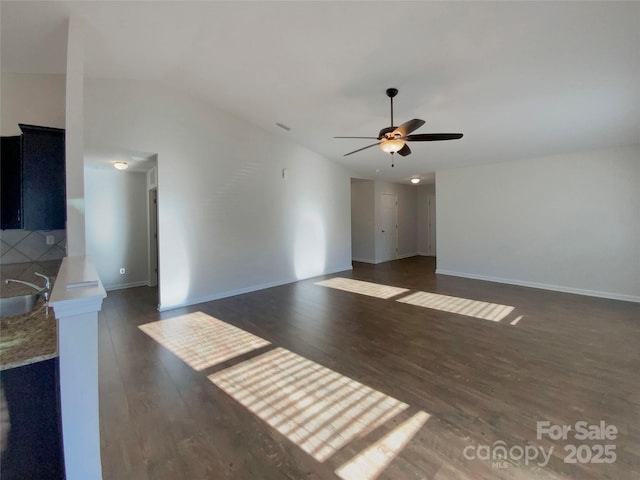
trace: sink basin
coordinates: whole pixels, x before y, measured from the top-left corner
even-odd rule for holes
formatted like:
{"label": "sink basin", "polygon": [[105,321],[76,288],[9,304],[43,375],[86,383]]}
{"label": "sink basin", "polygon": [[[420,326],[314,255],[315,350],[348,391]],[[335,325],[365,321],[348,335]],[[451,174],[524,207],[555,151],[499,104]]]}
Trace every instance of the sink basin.
{"label": "sink basin", "polygon": [[36,304],[40,296],[41,295],[35,293],[16,297],[0,298],[0,318],[22,314],[30,312]]}

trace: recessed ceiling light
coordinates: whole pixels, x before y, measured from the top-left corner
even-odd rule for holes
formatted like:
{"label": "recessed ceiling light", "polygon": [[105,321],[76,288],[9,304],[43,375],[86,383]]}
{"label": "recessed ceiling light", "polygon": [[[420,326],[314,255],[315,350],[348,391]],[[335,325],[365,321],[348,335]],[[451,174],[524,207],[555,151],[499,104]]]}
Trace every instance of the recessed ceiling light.
{"label": "recessed ceiling light", "polygon": [[128,167],[128,163],[123,161],[115,161],[113,165],[116,169],[121,170],[126,170]]}
{"label": "recessed ceiling light", "polygon": [[420,178],[411,178],[411,183],[416,184],[418,184],[420,182]]}

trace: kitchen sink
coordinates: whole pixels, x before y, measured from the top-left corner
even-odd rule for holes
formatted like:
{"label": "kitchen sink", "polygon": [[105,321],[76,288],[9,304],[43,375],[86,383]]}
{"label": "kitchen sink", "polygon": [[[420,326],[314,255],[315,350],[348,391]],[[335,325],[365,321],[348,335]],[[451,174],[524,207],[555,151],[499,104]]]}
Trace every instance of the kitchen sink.
{"label": "kitchen sink", "polygon": [[40,295],[36,293],[14,297],[0,298],[0,318],[27,313],[31,311],[38,301]]}

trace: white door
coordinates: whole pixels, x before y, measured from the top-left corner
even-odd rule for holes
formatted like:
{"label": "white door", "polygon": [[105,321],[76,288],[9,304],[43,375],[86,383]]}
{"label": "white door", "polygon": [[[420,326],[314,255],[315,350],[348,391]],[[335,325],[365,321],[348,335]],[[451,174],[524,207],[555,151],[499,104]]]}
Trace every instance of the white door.
{"label": "white door", "polygon": [[381,244],[381,261],[395,260],[397,256],[397,195],[393,194],[382,194],[380,203],[381,207],[381,230],[380,234]]}

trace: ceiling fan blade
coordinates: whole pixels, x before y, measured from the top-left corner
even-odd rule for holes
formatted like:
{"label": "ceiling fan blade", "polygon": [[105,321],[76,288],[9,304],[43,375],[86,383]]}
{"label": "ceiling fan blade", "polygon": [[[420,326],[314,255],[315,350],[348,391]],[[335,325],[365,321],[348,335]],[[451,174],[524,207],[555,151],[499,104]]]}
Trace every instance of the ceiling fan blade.
{"label": "ceiling fan blade", "polygon": [[403,138],[403,140],[408,141],[431,141],[448,140],[452,140],[459,139],[463,137],[463,133],[429,133],[425,134],[421,134],[409,135]]}
{"label": "ceiling fan blade", "polygon": [[378,139],[378,137],[359,137],[339,136],[335,136],[332,138],[350,139]]}
{"label": "ceiling fan blade", "polygon": [[359,149],[355,150],[344,155],[345,156],[352,155],[350,154],[356,153],[361,151],[372,147],[380,144],[382,142],[378,142],[373,144],[372,144]]}
{"label": "ceiling fan blade", "polygon": [[411,150],[407,144],[405,144],[401,149],[396,152],[398,154],[401,156],[406,156],[410,154],[411,154]]}
{"label": "ceiling fan blade", "polygon": [[399,135],[403,137],[407,136],[407,135],[416,130],[426,123],[425,121],[420,119],[413,119],[404,123],[398,127],[393,131],[393,135],[395,136]]}

